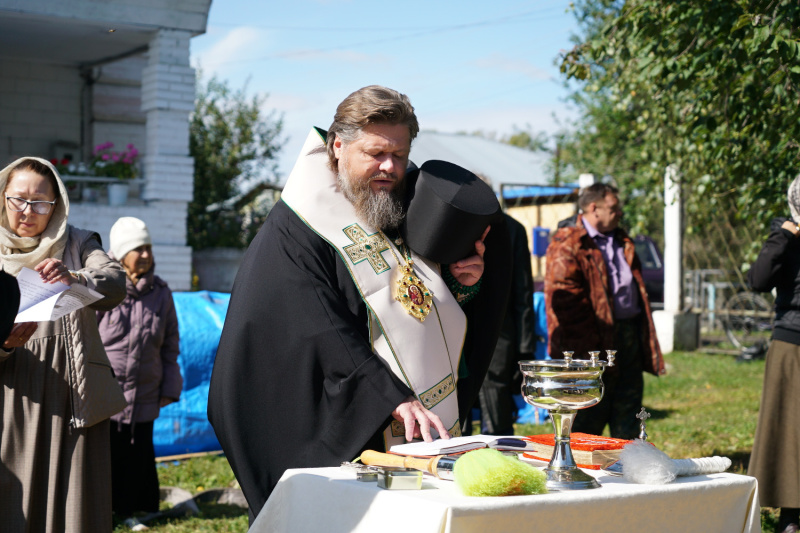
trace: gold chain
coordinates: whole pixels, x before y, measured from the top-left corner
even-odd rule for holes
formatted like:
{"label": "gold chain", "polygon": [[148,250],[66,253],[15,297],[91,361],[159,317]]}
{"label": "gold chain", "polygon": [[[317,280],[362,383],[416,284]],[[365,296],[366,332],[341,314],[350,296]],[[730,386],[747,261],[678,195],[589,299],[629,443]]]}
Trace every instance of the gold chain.
{"label": "gold chain", "polygon": [[[383,238],[389,245],[389,249],[399,266],[401,263],[397,255],[394,250],[393,242],[386,236],[382,230],[379,230],[379,232]],[[411,267],[414,263],[410,257],[406,258],[406,254],[398,247],[402,245],[405,250],[405,245],[400,237],[397,242],[398,248],[404,257],[404,262],[407,266]]]}

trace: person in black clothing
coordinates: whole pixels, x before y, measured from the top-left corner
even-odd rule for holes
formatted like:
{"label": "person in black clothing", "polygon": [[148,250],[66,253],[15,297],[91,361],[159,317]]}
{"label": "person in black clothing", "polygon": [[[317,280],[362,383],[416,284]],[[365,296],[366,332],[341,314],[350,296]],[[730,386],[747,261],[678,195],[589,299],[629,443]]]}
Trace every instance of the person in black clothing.
{"label": "person in black clothing", "polygon": [[489,369],[480,391],[479,400],[481,415],[481,432],[485,434],[498,435],[513,435],[516,406],[513,399],[513,394],[520,391],[521,375],[518,364],[519,360],[532,359],[535,348],[535,322],[533,306],[533,284],[531,264],[531,256],[525,227],[511,216],[505,214],[513,254],[512,277],[512,288],[500,334]]}
{"label": "person in black clothing", "polygon": [[18,312],[20,297],[20,292],[16,278],[4,271],[0,271],[0,300],[4,303],[0,309],[0,344],[2,344],[8,336],[14,324],[14,319]]}
{"label": "person in black clothing", "polygon": [[789,186],[788,196],[791,218],[777,218],[772,221],[770,233],[757,259],[748,273],[748,281],[753,290],[765,292],[777,289],[775,305],[776,314],[771,342],[767,355],[759,416],[748,473],[758,479],[760,505],[781,508],[777,531],[787,533],[799,532],[800,514],[800,397],[797,393],[797,384],[800,380],[800,237],[800,175]]}

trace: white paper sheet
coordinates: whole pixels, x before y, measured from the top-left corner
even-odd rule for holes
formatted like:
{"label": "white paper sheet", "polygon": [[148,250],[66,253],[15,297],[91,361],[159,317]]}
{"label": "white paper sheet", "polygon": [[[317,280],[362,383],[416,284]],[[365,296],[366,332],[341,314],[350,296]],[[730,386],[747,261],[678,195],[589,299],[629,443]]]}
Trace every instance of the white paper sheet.
{"label": "white paper sheet", "polygon": [[77,283],[70,286],[60,282],[52,283],[45,283],[37,272],[28,268],[23,268],[17,277],[21,293],[19,312],[16,317],[15,323],[28,322],[51,321],[90,304],[102,298],[102,294]]}

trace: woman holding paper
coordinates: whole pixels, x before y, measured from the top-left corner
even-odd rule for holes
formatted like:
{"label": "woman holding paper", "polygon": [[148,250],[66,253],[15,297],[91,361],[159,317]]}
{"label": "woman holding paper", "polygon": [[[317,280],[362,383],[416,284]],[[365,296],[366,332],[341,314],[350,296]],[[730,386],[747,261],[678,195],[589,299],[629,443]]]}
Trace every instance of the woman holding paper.
{"label": "woman holding paper", "polygon": [[0,414],[0,515],[9,531],[45,532],[58,531],[90,532],[111,530],[109,417],[125,407],[125,400],[113,374],[96,325],[95,310],[111,309],[124,298],[124,274],[119,265],[106,255],[96,233],[75,228],[68,224],[69,203],[66,190],[54,167],[45,159],[26,157],[14,162],[0,172],[0,190],[4,191],[0,217],[0,269],[15,276],[24,268],[35,270],[46,283],[82,284],[104,296],[88,308],[79,309],[53,321],[16,324],[0,351]]}

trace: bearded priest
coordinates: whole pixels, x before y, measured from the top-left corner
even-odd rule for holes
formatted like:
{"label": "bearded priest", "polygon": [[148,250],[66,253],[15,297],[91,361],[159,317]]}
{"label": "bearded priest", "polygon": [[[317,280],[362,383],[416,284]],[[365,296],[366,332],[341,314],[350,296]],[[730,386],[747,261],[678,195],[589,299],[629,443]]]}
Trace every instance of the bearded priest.
{"label": "bearded priest", "polygon": [[386,450],[394,443],[457,436],[477,396],[496,343],[510,287],[511,256],[507,229],[492,189],[467,170],[443,161],[430,161],[408,172],[411,143],[420,129],[408,97],[382,86],[367,86],[349,95],[338,107],[329,130],[312,129],[278,202],[248,249],[236,277],[211,379],[208,417],[248,501],[251,524],[286,469],[332,466],[357,458],[363,449]]}

